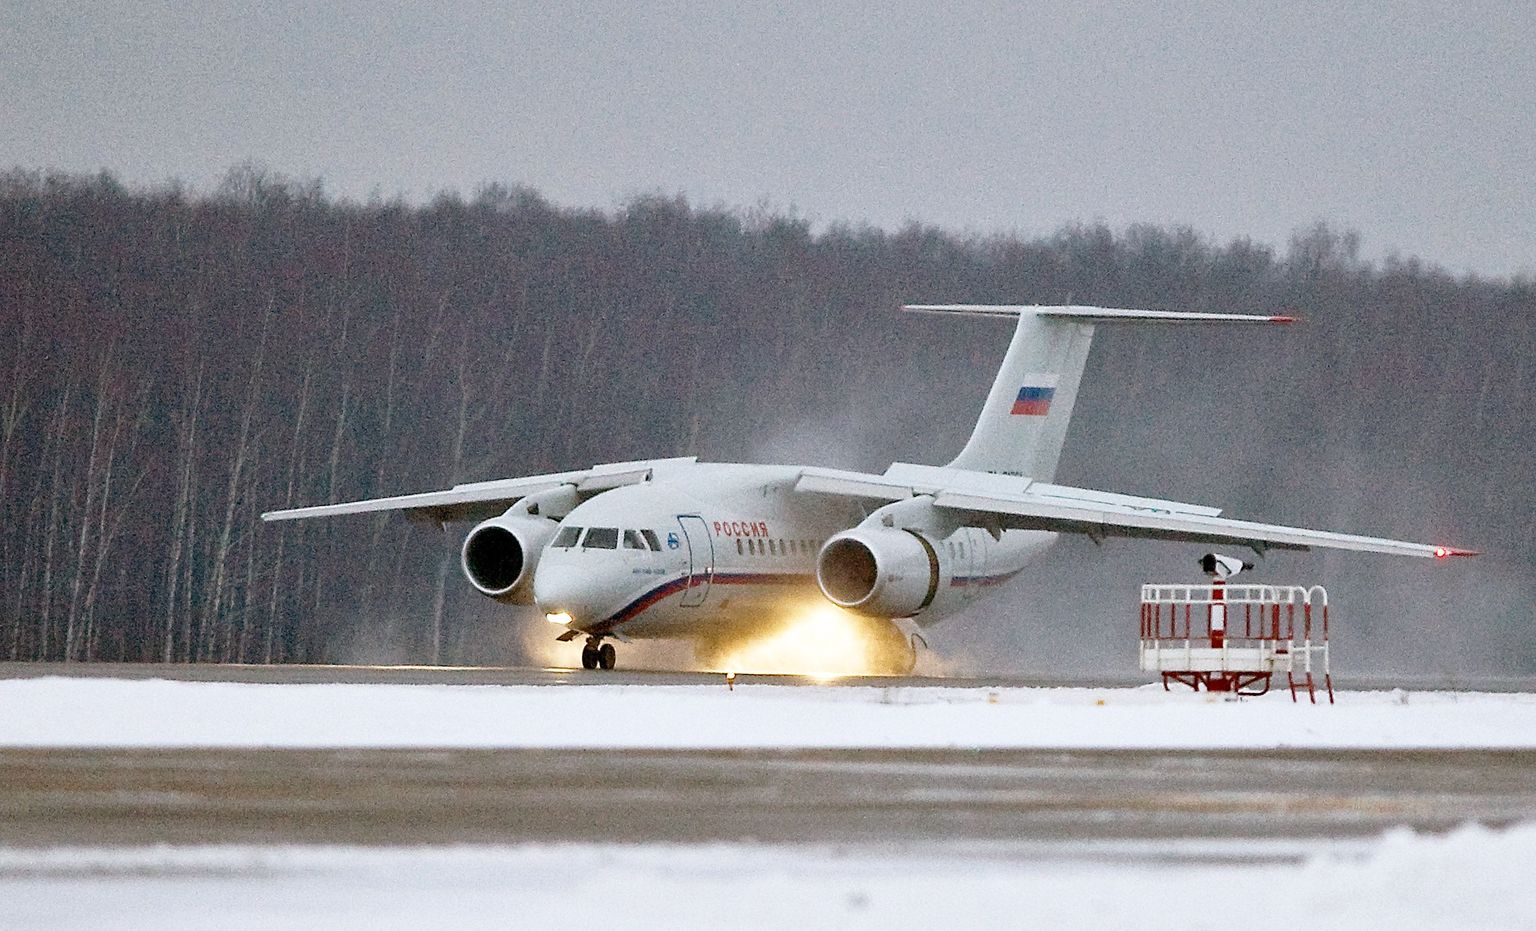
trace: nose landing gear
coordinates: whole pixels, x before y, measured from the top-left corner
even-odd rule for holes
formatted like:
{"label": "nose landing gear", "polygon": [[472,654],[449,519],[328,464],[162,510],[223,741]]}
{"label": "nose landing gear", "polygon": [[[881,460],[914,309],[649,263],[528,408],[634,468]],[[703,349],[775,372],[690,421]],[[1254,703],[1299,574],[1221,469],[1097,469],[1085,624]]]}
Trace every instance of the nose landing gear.
{"label": "nose landing gear", "polygon": [[600,638],[590,636],[582,652],[582,667],[589,670],[597,669],[612,670],[616,664],[616,651],[612,644],[601,643]]}

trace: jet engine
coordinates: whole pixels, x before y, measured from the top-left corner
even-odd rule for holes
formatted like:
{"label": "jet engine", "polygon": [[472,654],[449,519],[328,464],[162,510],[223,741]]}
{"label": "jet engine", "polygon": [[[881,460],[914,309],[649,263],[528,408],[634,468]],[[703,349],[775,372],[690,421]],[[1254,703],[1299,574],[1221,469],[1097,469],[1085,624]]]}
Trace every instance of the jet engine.
{"label": "jet engine", "polygon": [[475,527],[466,537],[461,550],[461,568],[467,579],[480,593],[506,603],[532,604],[532,580],[539,555],[558,529],[559,522],[541,517],[509,513],[485,521]]}
{"label": "jet engine", "polygon": [[930,605],[938,591],[940,568],[938,553],[930,540],[916,530],[860,527],[835,535],[823,547],[817,559],[817,582],[823,594],[835,604],[860,614],[886,618],[911,617]]}

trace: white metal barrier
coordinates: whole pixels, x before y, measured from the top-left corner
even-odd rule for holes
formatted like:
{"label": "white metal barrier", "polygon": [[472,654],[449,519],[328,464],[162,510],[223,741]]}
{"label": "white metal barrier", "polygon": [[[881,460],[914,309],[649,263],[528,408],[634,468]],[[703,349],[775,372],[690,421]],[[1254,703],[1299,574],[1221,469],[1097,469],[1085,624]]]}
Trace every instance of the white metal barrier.
{"label": "white metal barrier", "polygon": [[1300,686],[1316,704],[1316,684],[1324,685],[1330,703],[1334,703],[1328,641],[1330,624],[1327,592],[1323,587],[1258,584],[1228,584],[1218,581],[1204,584],[1145,584],[1141,592],[1140,669],[1160,674],[1166,690],[1172,682],[1210,691],[1251,695],[1266,694],[1276,673],[1284,672],[1294,701]]}

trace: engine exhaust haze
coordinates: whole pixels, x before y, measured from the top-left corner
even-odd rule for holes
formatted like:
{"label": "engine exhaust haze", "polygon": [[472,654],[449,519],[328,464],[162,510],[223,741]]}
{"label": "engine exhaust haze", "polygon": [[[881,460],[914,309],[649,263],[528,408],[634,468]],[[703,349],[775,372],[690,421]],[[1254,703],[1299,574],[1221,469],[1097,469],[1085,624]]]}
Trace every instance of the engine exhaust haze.
{"label": "engine exhaust haze", "polygon": [[851,676],[903,675],[910,672],[915,662],[915,652],[905,633],[888,620],[865,618],[824,602],[798,607],[783,622],[751,635],[701,647],[698,660],[706,671],[802,675],[823,679]]}

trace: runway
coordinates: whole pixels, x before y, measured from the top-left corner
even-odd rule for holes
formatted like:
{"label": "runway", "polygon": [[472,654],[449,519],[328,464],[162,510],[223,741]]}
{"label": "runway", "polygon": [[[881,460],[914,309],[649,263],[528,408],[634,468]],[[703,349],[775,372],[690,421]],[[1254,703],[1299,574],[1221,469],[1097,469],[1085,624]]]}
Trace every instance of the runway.
{"label": "runway", "polygon": [[[586,686],[601,685],[720,685],[723,677],[715,672],[622,669],[599,671],[557,667],[350,665],[273,665],[117,663],[0,663],[0,680],[51,676],[277,684],[294,683]],[[842,686],[992,688],[1124,688],[1147,684],[1154,679],[1138,672],[1089,676],[1005,675],[981,676],[844,676],[827,678],[789,675],[742,674],[736,679],[740,684]],[[1536,677],[1483,677],[1355,675],[1335,675],[1336,688],[1359,690],[1409,689],[1427,691],[1536,692]]]}
{"label": "runway", "polygon": [[[1536,917],[1522,878],[1536,848],[1536,733],[1503,749],[1455,744],[1459,734],[1527,732],[1536,706],[1514,680],[1467,692],[1343,692],[1338,707],[1294,705],[1281,694],[1241,702],[1134,687],[1145,680],[854,679],[742,676],[731,692],[716,673],[414,667],[71,666],[0,665],[0,808],[0,890],[20,922],[58,927],[503,926],[511,914],[537,925],[608,920],[620,913],[674,926],[745,922],[817,927],[926,927],[997,922],[1001,902],[1013,918],[1065,928],[1140,927],[1148,900],[1199,887],[1206,910],[1181,924],[1216,928],[1278,888],[1292,896],[1286,914],[1318,927],[1516,925]],[[1317,745],[1231,750],[1265,726]],[[1392,749],[1422,729],[1451,742],[1439,749]],[[1171,746],[1193,732],[1206,746]]]}
{"label": "runway", "polygon": [[[349,665],[133,664],[91,663],[0,663],[0,679],[54,676],[97,678],[168,679],[178,681],[276,683],[584,686],[601,685],[665,686],[720,685],[721,673],[641,669],[591,670],[557,667]],[[764,685],[911,686],[942,685],[962,687],[1052,687],[1078,685],[1125,686],[1142,684],[1149,680],[1142,676],[1064,677],[991,677],[859,676],[815,677],[775,674],[739,674],[739,683]]]}
{"label": "runway", "polygon": [[1289,752],[1247,753],[1104,751],[622,751],[560,750],[0,750],[0,845],[305,844],[400,845],[567,843],[663,843],[874,844],[896,848],[936,844],[986,844],[1068,851],[1107,841],[1156,841],[1143,855],[1176,850],[1179,840],[1222,841],[1221,860],[1237,849],[1243,859],[1295,858],[1319,843],[1368,837],[1398,825],[1439,832],[1472,820],[1496,826],[1536,818],[1536,752]]}
{"label": "runway", "polygon": [[[833,685],[785,676],[743,676],[731,693],[716,674],[494,668],[27,664],[0,667],[1,696],[51,717],[30,731],[21,719],[0,727],[0,844],[345,843],[711,842],[749,837],[771,842],[1082,841],[1165,837],[1318,839],[1372,835],[1397,824],[1438,831],[1467,821],[1500,824],[1536,818],[1536,743],[1427,749],[1350,742],[1401,719],[1418,728],[1446,719],[1452,736],[1478,719],[1534,706],[1518,695],[1483,707],[1425,697],[1366,702],[1360,692],[1337,707],[1296,706],[1280,695],[1234,704],[1104,682],[925,679],[847,679]],[[1223,742],[1222,726],[1237,732],[1281,726],[1298,737],[1341,726],[1335,742],[1266,751]],[[1181,741],[1181,726],[1211,735],[1204,746],[1137,744],[1151,727]],[[979,719],[1006,729],[974,731],[976,743],[941,742]],[[1070,740],[1100,727],[1107,743],[1049,744],[1051,729]],[[610,731],[620,739],[655,732],[660,743],[603,744]],[[828,717],[861,724],[817,732]],[[760,745],[742,730],[771,732]]]}

